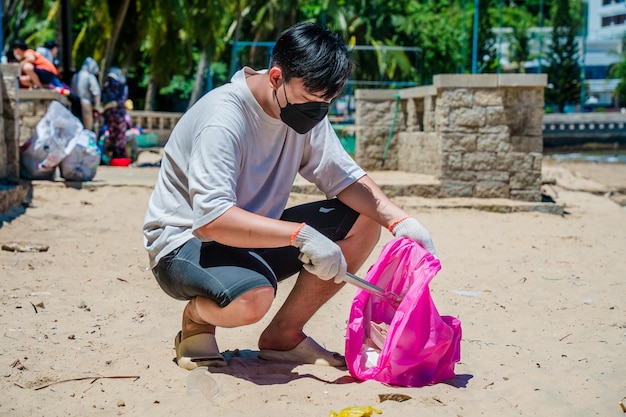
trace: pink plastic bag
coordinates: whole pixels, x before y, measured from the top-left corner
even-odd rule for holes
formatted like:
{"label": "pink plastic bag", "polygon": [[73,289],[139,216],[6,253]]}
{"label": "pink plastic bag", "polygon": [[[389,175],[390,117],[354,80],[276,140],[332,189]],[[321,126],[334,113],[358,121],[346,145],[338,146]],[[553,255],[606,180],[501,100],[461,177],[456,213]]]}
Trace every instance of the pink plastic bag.
{"label": "pink plastic bag", "polygon": [[368,271],[365,278],[369,282],[401,296],[403,300],[396,309],[388,301],[362,290],[358,291],[351,308],[346,340],[346,360],[350,374],[358,380],[376,380],[389,385],[416,387],[437,383],[455,376],[454,366],[460,359],[461,324],[458,319],[448,316],[440,316],[433,302],[428,285],[440,269],[440,262],[413,240],[400,238],[387,243],[376,262]]}

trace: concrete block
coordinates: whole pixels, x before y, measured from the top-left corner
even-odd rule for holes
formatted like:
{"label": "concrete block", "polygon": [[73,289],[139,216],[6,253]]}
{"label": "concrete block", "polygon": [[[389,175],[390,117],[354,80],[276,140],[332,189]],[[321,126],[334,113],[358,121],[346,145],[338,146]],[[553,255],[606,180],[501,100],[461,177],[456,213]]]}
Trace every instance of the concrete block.
{"label": "concrete block", "polygon": [[441,92],[439,105],[450,108],[464,107],[471,108],[474,104],[474,96],[472,91],[468,89],[455,89],[453,90],[445,90]]}
{"label": "concrete block", "polygon": [[486,181],[480,181],[476,184],[474,192],[474,197],[481,198],[509,198],[509,186],[507,183],[493,180]]}
{"label": "concrete block", "polygon": [[495,171],[500,170],[497,163],[497,157],[496,153],[490,152],[474,152],[476,153],[465,154],[463,157],[463,169],[471,171]]}
{"label": "concrete block", "polygon": [[540,190],[542,183],[541,172],[536,172],[530,171],[528,172],[520,172],[512,173],[511,177],[509,182],[512,189],[525,190]]}
{"label": "concrete block", "polygon": [[498,86],[498,74],[440,74],[433,77],[433,86],[440,88],[494,88]]}
{"label": "concrete block", "polygon": [[486,112],[484,108],[475,107],[469,108],[462,107],[464,108],[460,108],[450,109],[449,122],[451,126],[458,126],[475,127],[477,128],[486,125]]}
{"label": "concrete block", "polygon": [[[521,201],[534,202],[541,202],[541,190],[511,190],[510,193],[509,198],[513,200]],[[546,205],[543,207],[539,207],[531,211],[536,211],[548,213],[558,214],[562,214],[563,208],[555,203],[550,205]]]}
{"label": "concrete block", "polygon": [[460,182],[456,181],[442,180],[441,191],[441,197],[447,198],[452,197],[473,197],[474,185],[473,183]]}
{"label": "concrete block", "polygon": [[440,133],[441,148],[444,153],[456,152],[467,153],[472,153],[476,151],[477,147],[477,134],[470,134],[458,133],[454,133]]}
{"label": "concrete block", "polygon": [[482,152],[490,152],[503,153],[507,152],[511,150],[511,145],[509,136],[506,133],[502,134],[494,133],[496,134],[479,134],[477,138],[476,145],[477,151]]}
{"label": "concrete block", "polygon": [[474,104],[478,106],[498,106],[502,107],[504,104],[503,92],[498,89],[497,90],[491,89],[482,89],[476,91],[474,95]]}
{"label": "concrete block", "polygon": [[547,87],[547,74],[499,74],[497,84],[501,87]]}
{"label": "concrete block", "polygon": [[0,64],[0,73],[3,77],[8,78],[15,78],[19,77],[20,73],[20,65],[17,63],[8,63],[4,64]]}

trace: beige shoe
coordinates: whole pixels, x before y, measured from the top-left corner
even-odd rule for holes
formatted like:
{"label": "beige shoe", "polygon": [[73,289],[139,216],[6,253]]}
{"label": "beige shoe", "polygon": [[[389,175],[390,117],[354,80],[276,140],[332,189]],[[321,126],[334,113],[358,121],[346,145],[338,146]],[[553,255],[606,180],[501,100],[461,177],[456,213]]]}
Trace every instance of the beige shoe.
{"label": "beige shoe", "polygon": [[201,333],[182,339],[182,332],[178,332],[175,338],[176,361],[179,366],[190,371],[201,366],[205,366],[224,367],[229,365],[226,360],[220,353],[216,342],[215,335],[210,333]]}
{"label": "beige shoe", "polygon": [[331,352],[325,349],[310,337],[307,337],[294,348],[287,351],[282,351],[266,349],[261,349],[258,355],[259,359],[271,361],[292,363],[322,365],[336,367],[346,367],[345,357],[336,352]]}

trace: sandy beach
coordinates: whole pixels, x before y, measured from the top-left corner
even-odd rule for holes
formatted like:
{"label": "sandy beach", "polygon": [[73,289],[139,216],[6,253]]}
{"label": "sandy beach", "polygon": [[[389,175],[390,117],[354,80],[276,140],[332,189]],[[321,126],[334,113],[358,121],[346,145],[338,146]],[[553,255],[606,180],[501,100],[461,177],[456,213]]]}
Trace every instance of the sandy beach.
{"label": "sandy beach", "polygon": [[[179,329],[183,302],[169,298],[158,286],[147,266],[147,254],[143,248],[141,227],[151,186],[139,183],[73,187],[60,181],[34,183],[34,200],[24,213],[0,226],[0,245],[18,242],[48,246],[47,251],[0,250],[0,416],[275,416],[329,416],[329,412],[355,406],[372,406],[382,411],[382,416],[624,416],[619,404],[626,395],[626,263],[623,256],[626,243],[626,165],[544,161],[544,193],[566,208],[564,216],[535,212],[497,213],[463,208],[434,208],[401,200],[432,234],[443,267],[430,286],[439,313],[460,318],[464,330],[456,379],[423,388],[389,387],[373,381],[359,382],[351,378],[347,370],[309,365],[274,364],[255,359],[258,336],[289,291],[293,278],[281,283],[272,312],[256,325],[233,329],[218,329],[218,343],[229,359],[229,368],[209,368],[220,392],[212,398],[185,393],[189,372],[174,365],[173,339]],[[356,288],[347,286],[311,320],[305,331],[326,348],[343,352],[346,323]],[[391,235],[384,231],[378,246],[359,274],[363,276]],[[380,401],[379,394],[400,393],[412,397],[405,402]],[[294,194],[290,203],[294,204],[313,197]]]}

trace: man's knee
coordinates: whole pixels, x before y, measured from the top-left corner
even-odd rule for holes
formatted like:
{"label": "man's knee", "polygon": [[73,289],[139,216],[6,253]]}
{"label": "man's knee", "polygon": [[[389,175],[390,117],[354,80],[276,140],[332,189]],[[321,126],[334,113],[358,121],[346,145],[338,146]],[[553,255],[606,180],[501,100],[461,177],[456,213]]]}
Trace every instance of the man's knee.
{"label": "man's knee", "polygon": [[261,320],[269,310],[274,299],[275,292],[273,287],[266,286],[252,289],[243,294],[231,302],[226,308],[232,307],[232,313],[237,315],[242,322],[242,325],[252,324]]}

